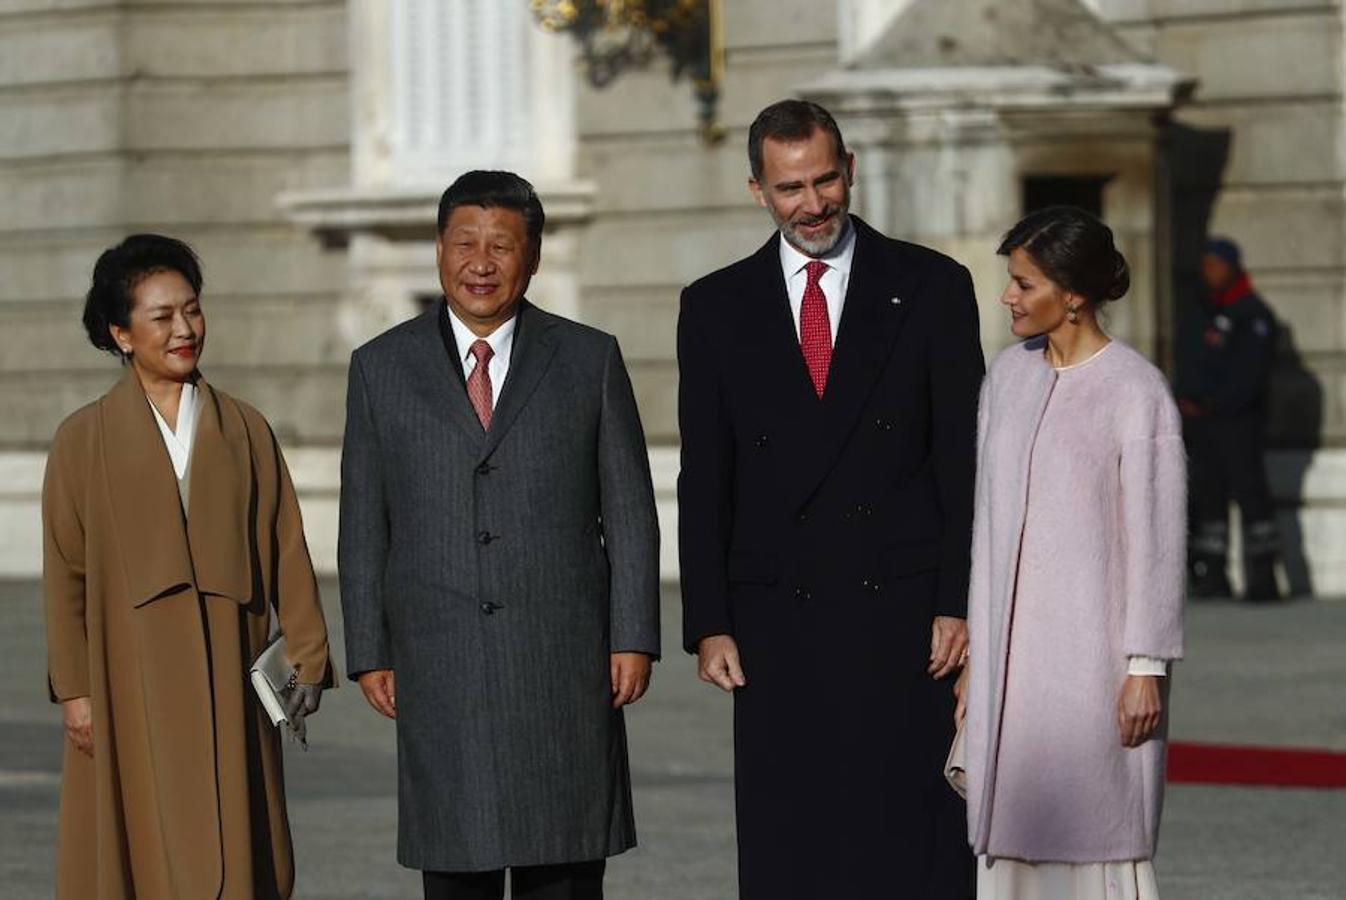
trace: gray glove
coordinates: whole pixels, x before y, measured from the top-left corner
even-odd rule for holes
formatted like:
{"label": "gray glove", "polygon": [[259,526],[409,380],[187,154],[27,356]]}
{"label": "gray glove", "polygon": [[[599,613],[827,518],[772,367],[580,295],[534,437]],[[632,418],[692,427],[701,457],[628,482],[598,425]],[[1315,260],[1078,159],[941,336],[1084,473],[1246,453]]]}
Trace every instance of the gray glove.
{"label": "gray glove", "polygon": [[297,684],[290,693],[286,703],[286,713],[291,739],[298,740],[307,750],[306,733],[306,717],[318,710],[323,687],[317,684]]}

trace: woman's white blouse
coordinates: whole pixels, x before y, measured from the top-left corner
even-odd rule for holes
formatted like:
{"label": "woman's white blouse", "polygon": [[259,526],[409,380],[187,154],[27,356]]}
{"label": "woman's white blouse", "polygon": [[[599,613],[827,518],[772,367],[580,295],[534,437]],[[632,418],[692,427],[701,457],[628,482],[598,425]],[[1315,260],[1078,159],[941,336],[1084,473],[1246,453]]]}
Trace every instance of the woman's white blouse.
{"label": "woman's white blouse", "polygon": [[185,478],[189,465],[196,427],[198,408],[198,391],[192,383],[183,383],[179,405],[176,431],[170,427],[154,405],[152,401],[148,401],[170,457],[177,480],[180,482]]}

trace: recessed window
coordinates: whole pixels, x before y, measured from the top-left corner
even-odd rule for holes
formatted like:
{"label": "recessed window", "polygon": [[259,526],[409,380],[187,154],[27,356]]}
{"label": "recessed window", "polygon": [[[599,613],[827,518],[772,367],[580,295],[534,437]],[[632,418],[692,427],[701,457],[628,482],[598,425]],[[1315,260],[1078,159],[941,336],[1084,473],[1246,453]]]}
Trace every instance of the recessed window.
{"label": "recessed window", "polygon": [[1053,205],[1069,205],[1081,208],[1103,219],[1103,189],[1113,176],[1109,174],[1093,176],[1026,176],[1023,180],[1023,214],[1027,214]]}

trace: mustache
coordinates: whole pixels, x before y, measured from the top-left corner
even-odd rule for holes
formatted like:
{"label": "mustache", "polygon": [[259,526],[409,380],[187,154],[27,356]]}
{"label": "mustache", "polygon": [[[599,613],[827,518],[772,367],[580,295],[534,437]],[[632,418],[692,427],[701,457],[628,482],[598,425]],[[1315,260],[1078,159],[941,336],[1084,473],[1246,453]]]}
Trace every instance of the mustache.
{"label": "mustache", "polygon": [[791,224],[813,227],[835,217],[840,211],[840,205],[833,205],[826,208],[821,215],[816,216],[810,215],[803,215],[796,217]]}

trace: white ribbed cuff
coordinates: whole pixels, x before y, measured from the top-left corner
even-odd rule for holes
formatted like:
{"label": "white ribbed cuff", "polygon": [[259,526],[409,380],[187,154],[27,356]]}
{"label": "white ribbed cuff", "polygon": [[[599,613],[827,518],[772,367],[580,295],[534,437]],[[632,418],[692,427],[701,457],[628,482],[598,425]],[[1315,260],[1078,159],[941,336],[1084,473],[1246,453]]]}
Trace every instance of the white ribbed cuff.
{"label": "white ribbed cuff", "polygon": [[1166,660],[1144,656],[1133,656],[1129,658],[1128,674],[1136,676],[1166,676],[1168,672],[1168,664]]}

